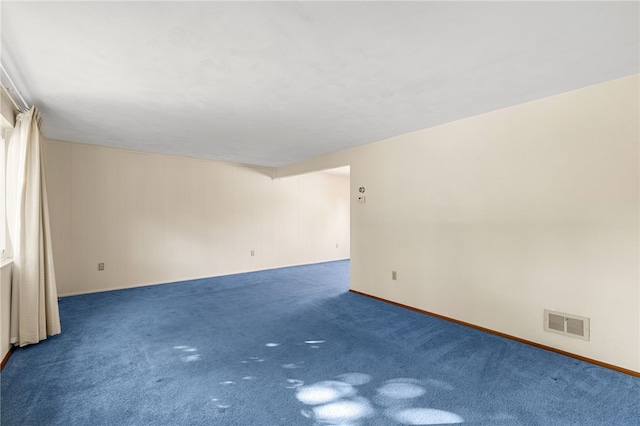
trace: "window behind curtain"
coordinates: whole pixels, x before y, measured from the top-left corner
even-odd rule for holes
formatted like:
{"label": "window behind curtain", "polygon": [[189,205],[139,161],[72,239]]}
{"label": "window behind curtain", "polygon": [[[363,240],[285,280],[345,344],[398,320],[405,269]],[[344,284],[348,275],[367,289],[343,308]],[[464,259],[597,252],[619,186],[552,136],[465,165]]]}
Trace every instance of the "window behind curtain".
{"label": "window behind curtain", "polygon": [[6,235],[7,235],[6,212],[6,197],[5,193],[6,187],[6,156],[7,144],[10,136],[11,128],[7,127],[3,127],[0,132],[0,251],[1,249],[0,259],[4,259],[7,254]]}

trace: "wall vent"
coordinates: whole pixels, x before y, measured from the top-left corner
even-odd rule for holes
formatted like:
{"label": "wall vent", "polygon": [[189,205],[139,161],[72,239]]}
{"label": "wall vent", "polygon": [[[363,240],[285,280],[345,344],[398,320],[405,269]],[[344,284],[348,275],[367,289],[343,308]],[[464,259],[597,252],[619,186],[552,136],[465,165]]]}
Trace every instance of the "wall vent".
{"label": "wall vent", "polygon": [[567,336],[579,338],[588,341],[590,340],[590,322],[589,318],[576,315],[569,314],[547,310],[544,310],[544,330],[547,331]]}

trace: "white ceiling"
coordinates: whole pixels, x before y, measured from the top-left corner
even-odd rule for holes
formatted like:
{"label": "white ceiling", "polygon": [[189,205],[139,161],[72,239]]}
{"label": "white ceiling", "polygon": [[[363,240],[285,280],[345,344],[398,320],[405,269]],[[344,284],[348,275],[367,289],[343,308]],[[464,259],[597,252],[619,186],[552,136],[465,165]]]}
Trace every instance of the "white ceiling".
{"label": "white ceiling", "polygon": [[27,100],[43,112],[43,132],[48,138],[256,165],[278,166],[640,72],[639,3],[551,2],[348,2],[14,2],[1,2],[2,62]]}

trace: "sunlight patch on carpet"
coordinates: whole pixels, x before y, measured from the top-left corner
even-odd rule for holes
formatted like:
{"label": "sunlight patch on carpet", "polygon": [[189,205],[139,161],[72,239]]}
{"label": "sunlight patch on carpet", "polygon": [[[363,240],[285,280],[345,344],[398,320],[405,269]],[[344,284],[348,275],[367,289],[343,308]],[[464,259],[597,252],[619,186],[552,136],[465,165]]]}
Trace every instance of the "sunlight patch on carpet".
{"label": "sunlight patch on carpet", "polygon": [[320,425],[358,426],[366,424],[367,420],[378,415],[383,415],[389,419],[403,425],[459,424],[465,422],[462,417],[452,412],[431,408],[416,406],[419,398],[424,396],[426,392],[425,385],[444,390],[449,390],[453,388],[445,382],[429,379],[424,382],[410,378],[398,378],[385,381],[376,388],[371,399],[359,394],[357,388],[373,381],[372,375],[358,372],[350,372],[337,375],[338,380],[321,381],[302,387],[302,381],[289,379],[287,388],[296,390],[296,397],[301,403],[314,407],[302,409],[300,414]]}
{"label": "sunlight patch on carpet", "polygon": [[288,389],[295,389],[300,387],[304,385],[304,383],[302,380],[294,379],[287,379],[287,386],[284,386]]}
{"label": "sunlight patch on carpet", "polygon": [[385,399],[392,403],[400,399],[410,399],[420,397],[426,392],[424,388],[418,385],[416,380],[410,379],[394,379],[386,382],[377,390],[378,394],[381,398]]}
{"label": "sunlight patch on carpet", "polygon": [[184,354],[180,356],[180,360],[186,363],[194,362],[200,360],[201,355],[197,353],[197,348],[183,345],[173,346],[173,349],[179,351]]}
{"label": "sunlight patch on carpet", "polygon": [[371,381],[372,377],[370,375],[362,373],[345,373],[336,377],[344,382],[348,383],[352,385],[357,386],[363,385]]}
{"label": "sunlight patch on carpet", "polygon": [[407,409],[395,410],[391,410],[387,415],[398,422],[405,425],[430,425],[453,424],[463,423],[464,419],[457,414],[441,410],[426,408],[405,408]]}
{"label": "sunlight patch on carpet", "polygon": [[298,361],[300,362],[284,364],[283,363],[282,368],[287,369],[295,369],[302,368],[304,361]]}
{"label": "sunlight patch on carpet", "polygon": [[309,386],[302,387],[297,391],[296,398],[301,402],[308,405],[314,405],[326,403],[342,398],[349,397],[355,395],[356,391],[353,386],[347,383],[338,381],[322,381]]}
{"label": "sunlight patch on carpet", "polygon": [[316,421],[322,424],[333,425],[357,425],[364,419],[373,416],[374,410],[367,399],[361,397],[347,400],[341,400],[322,405],[317,406],[313,408],[313,413]]}

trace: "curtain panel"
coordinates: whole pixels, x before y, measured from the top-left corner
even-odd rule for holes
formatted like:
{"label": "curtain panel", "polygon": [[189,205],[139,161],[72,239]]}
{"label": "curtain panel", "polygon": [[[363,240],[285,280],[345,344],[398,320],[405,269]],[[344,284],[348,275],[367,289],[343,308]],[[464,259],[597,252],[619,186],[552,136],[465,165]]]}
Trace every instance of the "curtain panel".
{"label": "curtain panel", "polygon": [[16,125],[10,140],[7,155],[7,220],[14,261],[12,277],[11,316],[10,342],[15,345],[22,346],[36,343],[60,332],[60,323],[50,229],[44,158],[39,111],[34,107],[16,117]]}

